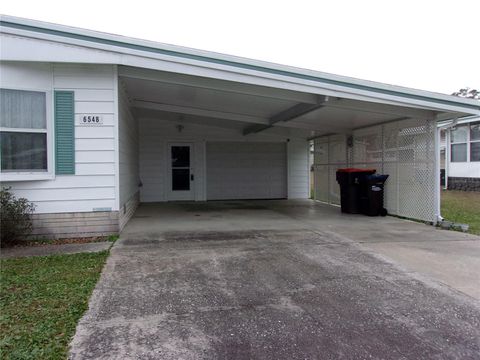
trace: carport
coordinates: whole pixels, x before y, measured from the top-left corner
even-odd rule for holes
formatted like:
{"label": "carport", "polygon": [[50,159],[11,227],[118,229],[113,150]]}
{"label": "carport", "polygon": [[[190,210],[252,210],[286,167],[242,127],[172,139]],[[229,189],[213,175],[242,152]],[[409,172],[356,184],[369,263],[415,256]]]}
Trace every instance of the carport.
{"label": "carport", "polygon": [[[44,94],[46,127],[35,130],[48,140],[50,161],[44,174],[10,174],[15,192],[36,202],[42,234],[102,234],[123,231],[115,243],[70,347],[71,359],[126,358],[184,359],[211,358],[250,358],[283,359],[356,356],[360,358],[474,358],[479,352],[479,305],[443,284],[423,279],[359,245],[393,251],[427,268],[433,263],[445,277],[432,277],[477,297],[478,237],[435,229],[393,217],[373,218],[343,214],[333,205],[339,202],[334,173],[341,166],[372,167],[390,175],[386,188],[386,207],[393,214],[434,222],[439,218],[439,193],[436,121],[480,113],[480,105],[475,101],[246,59],[23,19],[2,17],[2,82],[7,90],[21,87]],[[310,200],[310,144],[314,144],[315,200]],[[455,272],[445,265],[454,263]]]}
{"label": "carport", "polygon": [[[140,202],[270,199],[307,199],[310,195],[310,144],[313,144],[314,199],[331,204],[339,204],[339,187],[335,180],[336,169],[344,167],[368,167],[390,175],[385,190],[385,205],[389,213],[434,223],[440,218],[437,143],[436,121],[478,112],[479,104],[468,100],[404,88],[215,54],[207,57],[202,53],[191,66],[173,70],[118,66],[120,102],[125,105],[125,117],[130,119],[137,134],[138,148],[138,172],[126,171],[120,177],[120,189],[140,182]],[[120,137],[120,149],[127,153]],[[122,130],[122,115],[120,111],[120,134]],[[127,198],[136,192],[133,186]]]}
{"label": "carport", "polygon": [[[26,91],[35,90],[42,99],[39,110],[45,117],[45,129],[25,129],[26,133],[39,132],[45,143],[41,154],[49,160],[39,165],[41,172],[30,172],[28,167],[19,172],[2,172],[2,180],[7,181],[16,195],[31,199],[36,205],[36,235],[75,236],[104,235],[121,231],[140,203],[187,201],[271,199],[306,199],[310,197],[310,166],[314,165],[314,199],[331,204],[339,204],[339,191],[334,172],[341,167],[369,167],[390,175],[386,187],[385,205],[390,214],[432,222],[440,219],[436,121],[480,114],[480,105],[477,101],[248,59],[18,18],[2,17],[2,86],[12,94],[28,100]],[[12,125],[3,132],[22,132]],[[312,162],[310,145],[314,145]],[[51,216],[59,220],[51,223]]]}

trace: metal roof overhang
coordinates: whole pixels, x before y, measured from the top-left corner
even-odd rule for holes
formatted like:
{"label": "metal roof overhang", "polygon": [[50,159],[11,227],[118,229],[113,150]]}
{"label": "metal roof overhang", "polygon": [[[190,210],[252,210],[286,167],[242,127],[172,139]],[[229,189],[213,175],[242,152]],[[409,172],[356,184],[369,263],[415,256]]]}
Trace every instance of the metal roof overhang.
{"label": "metal roof overhang", "polygon": [[471,115],[480,115],[480,102],[456,97],[329,74],[248,59],[146,41],[81,29],[18,18],[2,16],[0,23],[2,60],[110,64],[118,64],[118,76],[131,100],[138,117],[152,117],[239,129],[246,137],[259,132],[270,134],[311,138],[325,134],[350,132],[354,129],[406,118],[443,120]]}

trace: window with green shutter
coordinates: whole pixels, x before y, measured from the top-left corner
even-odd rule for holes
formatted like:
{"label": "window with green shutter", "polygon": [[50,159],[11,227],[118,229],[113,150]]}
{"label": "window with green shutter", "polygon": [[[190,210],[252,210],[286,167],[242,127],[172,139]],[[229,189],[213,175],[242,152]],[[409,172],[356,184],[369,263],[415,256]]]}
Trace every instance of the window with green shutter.
{"label": "window with green shutter", "polygon": [[65,174],[75,174],[75,161],[74,110],[74,91],[55,91],[54,96],[55,140],[55,164],[56,174],[60,175]]}

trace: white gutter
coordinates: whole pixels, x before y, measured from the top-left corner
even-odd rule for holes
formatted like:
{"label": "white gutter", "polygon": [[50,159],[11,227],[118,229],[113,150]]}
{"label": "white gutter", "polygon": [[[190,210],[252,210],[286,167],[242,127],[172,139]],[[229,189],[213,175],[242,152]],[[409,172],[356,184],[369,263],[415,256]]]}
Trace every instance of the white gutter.
{"label": "white gutter", "polygon": [[454,126],[456,125],[468,123],[476,121],[480,121],[480,117],[476,116],[467,116],[465,117],[448,119],[448,120],[441,121],[437,122],[437,127],[446,129],[447,128],[452,126],[449,126],[452,122],[456,122]]}

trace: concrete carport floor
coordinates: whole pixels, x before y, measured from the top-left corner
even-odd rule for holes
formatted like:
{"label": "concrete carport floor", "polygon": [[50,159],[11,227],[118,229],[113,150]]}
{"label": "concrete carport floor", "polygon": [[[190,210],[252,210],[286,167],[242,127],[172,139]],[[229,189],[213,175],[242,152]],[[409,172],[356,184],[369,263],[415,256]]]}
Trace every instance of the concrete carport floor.
{"label": "concrete carport floor", "polygon": [[[479,272],[480,237],[435,229],[431,227],[390,217],[378,218],[340,214],[340,209],[310,201],[238,201],[187,203],[142,204],[116,243],[91,300],[89,310],[80,322],[71,346],[71,358],[76,359],[255,359],[382,358],[386,359],[455,358],[478,358],[480,351],[480,304],[473,296],[478,296],[478,284],[473,279],[468,286],[468,271]],[[445,259],[447,267],[456,262],[448,258],[458,258],[472,269],[454,268],[453,273],[467,278],[458,280],[461,292],[441,282],[456,281],[448,273],[445,279],[432,280],[439,268],[419,274],[415,270]],[[378,253],[389,255],[389,245],[394,249],[396,260],[415,259],[398,264]],[[416,265],[421,257],[425,264]]]}

